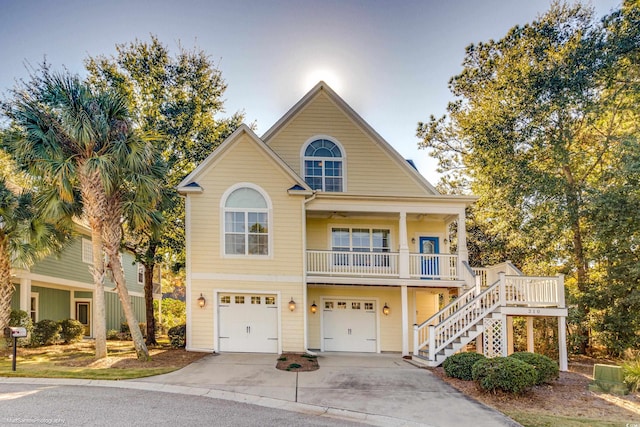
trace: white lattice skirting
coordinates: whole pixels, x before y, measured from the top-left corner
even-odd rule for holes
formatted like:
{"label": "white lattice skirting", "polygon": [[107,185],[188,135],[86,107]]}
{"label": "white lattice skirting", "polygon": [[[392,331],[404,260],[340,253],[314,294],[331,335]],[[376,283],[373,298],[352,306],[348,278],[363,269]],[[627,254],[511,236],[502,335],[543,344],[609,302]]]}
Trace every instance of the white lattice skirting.
{"label": "white lattice skirting", "polygon": [[484,323],[483,343],[484,355],[489,358],[498,357],[503,355],[503,349],[506,343],[503,343],[503,324],[501,319],[485,318]]}

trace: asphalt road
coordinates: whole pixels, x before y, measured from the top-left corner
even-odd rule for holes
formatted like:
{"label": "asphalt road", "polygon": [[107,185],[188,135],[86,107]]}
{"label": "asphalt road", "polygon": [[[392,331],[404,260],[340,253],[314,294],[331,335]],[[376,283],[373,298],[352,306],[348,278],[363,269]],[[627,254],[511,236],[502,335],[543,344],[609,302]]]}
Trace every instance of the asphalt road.
{"label": "asphalt road", "polygon": [[253,405],[198,396],[105,387],[77,386],[53,386],[0,383],[0,426],[27,425],[78,426],[82,425],[101,426],[165,425],[178,426],[310,426],[363,425],[356,423],[319,416],[303,414]]}

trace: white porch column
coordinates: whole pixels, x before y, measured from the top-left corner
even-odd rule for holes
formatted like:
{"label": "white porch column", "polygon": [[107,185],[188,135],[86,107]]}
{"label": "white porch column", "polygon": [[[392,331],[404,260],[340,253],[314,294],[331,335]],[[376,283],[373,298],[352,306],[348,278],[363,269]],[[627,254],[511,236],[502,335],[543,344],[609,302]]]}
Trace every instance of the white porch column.
{"label": "white porch column", "polygon": [[463,209],[458,213],[457,230],[457,240],[458,262],[458,271],[461,272],[463,271],[463,261],[468,261],[468,253],[466,231],[466,216],[465,209]]}
{"label": "white porch column", "polygon": [[534,321],[533,317],[530,316],[526,318],[527,346],[527,351],[532,353],[535,352],[534,337]]}
{"label": "white porch column", "polygon": [[514,343],[513,316],[507,316],[506,324],[507,326],[507,355],[510,355],[514,353]]}
{"label": "white porch column", "polygon": [[20,304],[20,310],[27,311],[25,312],[30,313],[31,305],[31,279],[21,278],[20,281],[20,296],[19,300]]}
{"label": "white porch column", "polygon": [[409,251],[407,231],[407,215],[406,211],[400,211],[399,214],[399,278],[409,278]]}
{"label": "white porch column", "polygon": [[401,285],[401,301],[402,335],[402,356],[409,356],[409,329],[408,318],[409,320],[408,311],[408,304],[407,285]]}
{"label": "white porch column", "polygon": [[508,316],[503,314],[500,316],[501,320],[501,345],[502,355],[503,357],[507,357],[509,355],[508,350],[508,322],[507,320]]}
{"label": "white porch column", "polygon": [[568,371],[567,347],[566,332],[566,316],[558,316],[558,332],[559,363],[559,367],[560,371]]}

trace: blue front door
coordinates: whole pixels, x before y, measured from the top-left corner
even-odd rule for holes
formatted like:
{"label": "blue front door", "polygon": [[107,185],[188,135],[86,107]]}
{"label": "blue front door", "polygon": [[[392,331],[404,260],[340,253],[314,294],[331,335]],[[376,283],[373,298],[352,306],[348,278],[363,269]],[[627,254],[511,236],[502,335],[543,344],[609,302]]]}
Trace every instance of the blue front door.
{"label": "blue front door", "polygon": [[433,255],[439,254],[439,241],[437,237],[420,237],[419,244],[420,242],[420,253],[425,255],[422,258],[422,272],[423,278],[437,278],[439,272],[438,257]]}

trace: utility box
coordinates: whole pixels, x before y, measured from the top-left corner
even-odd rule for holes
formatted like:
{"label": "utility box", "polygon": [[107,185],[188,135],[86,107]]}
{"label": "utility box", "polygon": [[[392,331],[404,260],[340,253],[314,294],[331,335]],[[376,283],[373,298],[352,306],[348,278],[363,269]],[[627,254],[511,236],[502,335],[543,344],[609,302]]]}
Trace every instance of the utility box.
{"label": "utility box", "polygon": [[22,327],[6,327],[4,331],[6,337],[9,338],[20,338],[27,337],[27,332],[26,328]]}
{"label": "utility box", "polygon": [[629,389],[626,383],[624,383],[624,376],[622,367],[609,365],[596,364],[594,367],[593,376],[594,380],[589,384],[588,389],[591,391],[602,392],[620,395],[625,395],[629,393]]}

